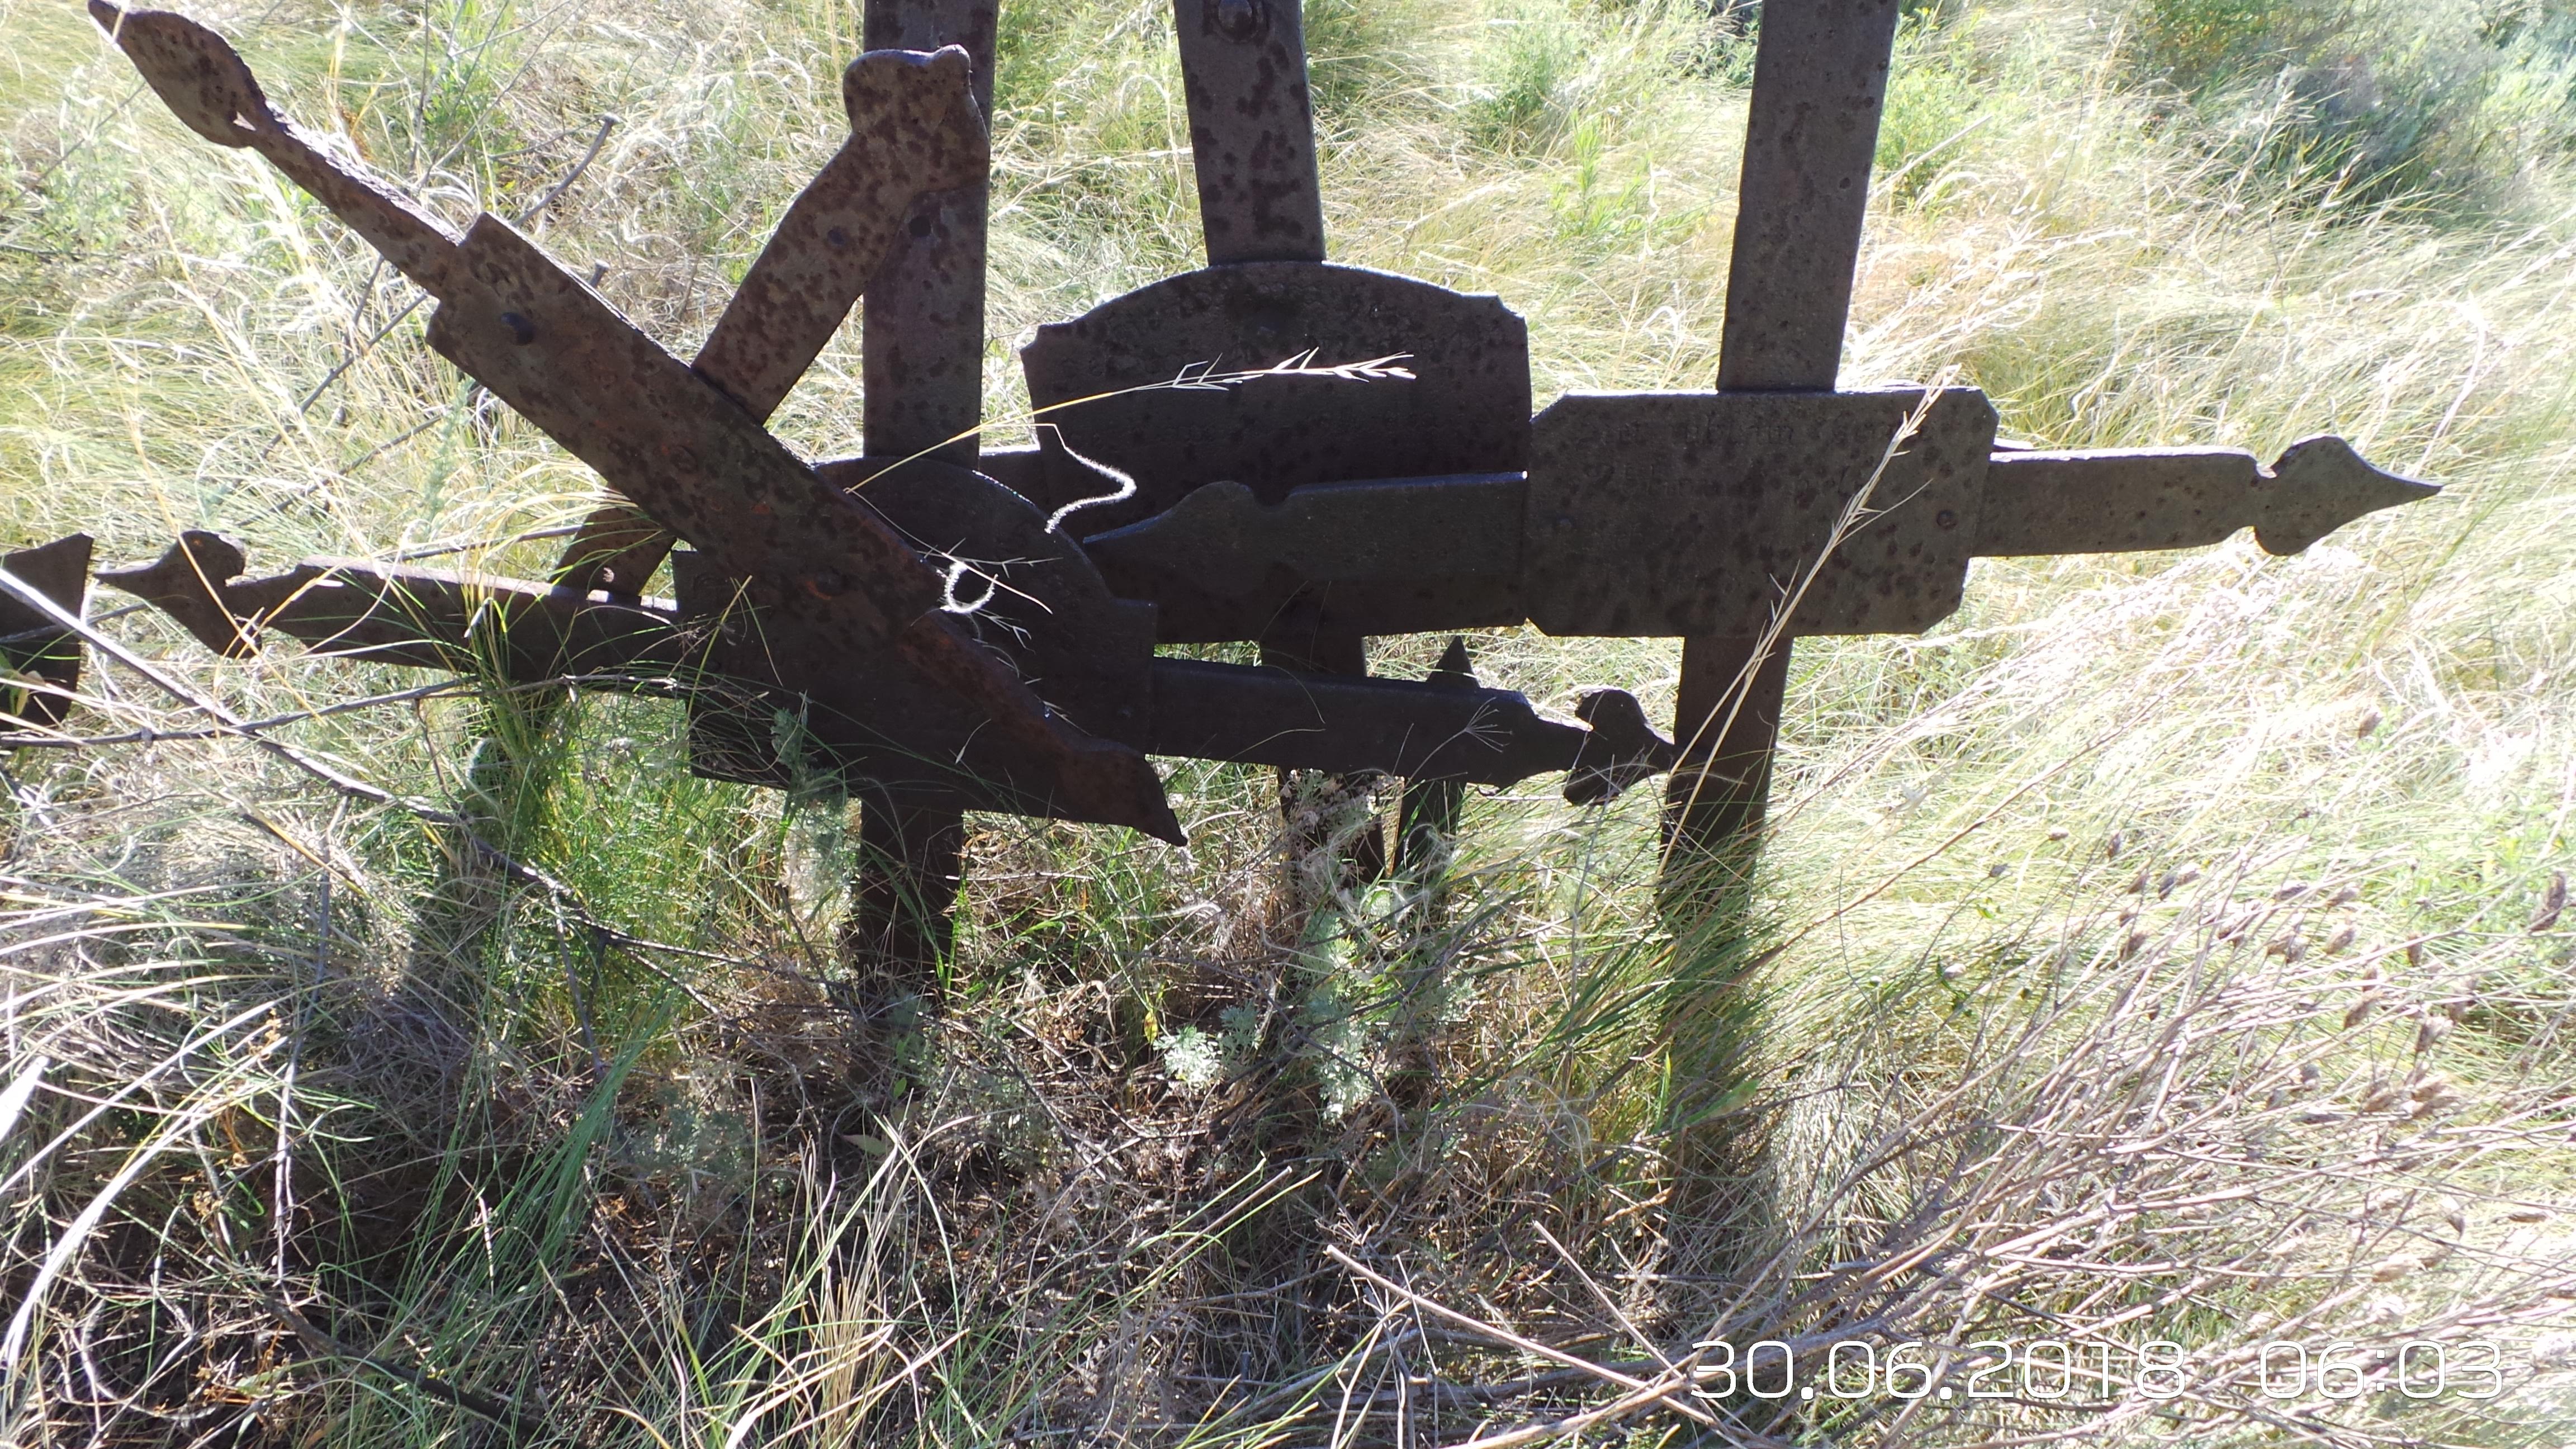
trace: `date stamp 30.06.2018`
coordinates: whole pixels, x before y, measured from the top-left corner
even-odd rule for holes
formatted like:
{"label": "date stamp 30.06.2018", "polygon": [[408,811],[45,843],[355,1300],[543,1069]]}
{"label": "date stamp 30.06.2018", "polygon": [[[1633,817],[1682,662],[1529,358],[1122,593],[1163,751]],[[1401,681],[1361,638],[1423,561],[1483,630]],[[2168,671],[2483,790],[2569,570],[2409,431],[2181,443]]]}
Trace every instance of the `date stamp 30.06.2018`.
{"label": "date stamp 30.06.2018", "polygon": [[2178,1400],[2218,1393],[2255,1395],[2278,1401],[2346,1400],[2391,1393],[2414,1399],[2495,1399],[2505,1392],[2511,1367],[2504,1346],[2493,1340],[2401,1340],[2361,1344],[2287,1339],[2229,1346],[2224,1352],[2198,1355],[2181,1343],[2160,1339],[2131,1344],[2057,1338],[1987,1339],[1955,1344],[1904,1342],[1890,1346],[1854,1337],[1821,1348],[1767,1339],[1740,1345],[1716,1338],[1695,1344],[1695,1391],[1704,1397],[1813,1401],[1884,1398],[2078,1405],[2131,1399]]}

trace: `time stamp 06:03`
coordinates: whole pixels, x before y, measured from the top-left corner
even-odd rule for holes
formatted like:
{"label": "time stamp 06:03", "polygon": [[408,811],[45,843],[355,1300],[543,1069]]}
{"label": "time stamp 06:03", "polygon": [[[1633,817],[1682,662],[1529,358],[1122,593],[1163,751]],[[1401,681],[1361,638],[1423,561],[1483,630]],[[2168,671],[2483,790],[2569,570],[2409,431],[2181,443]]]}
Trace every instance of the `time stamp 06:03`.
{"label": "time stamp 06:03", "polygon": [[[2172,1400],[2208,1387],[2204,1375],[2216,1365],[2196,1364],[2183,1345],[2165,1339],[2125,1345],[2043,1338],[2022,1341],[1980,1340],[1953,1349],[1911,1342],[1884,1349],[1862,1340],[1845,1340],[1803,1363],[1788,1343],[1765,1339],[1741,1346],[1715,1339],[1697,1343],[1697,1391],[1706,1396],[1814,1400],[1889,1398],[1946,1400],[2095,1401],[2125,1397]],[[2414,1399],[2500,1397],[2506,1386],[2506,1355],[2493,1341],[2442,1342],[2427,1339],[2370,1345],[2284,1341],[2262,1343],[2229,1379],[2280,1400],[2346,1399],[2390,1391]]]}

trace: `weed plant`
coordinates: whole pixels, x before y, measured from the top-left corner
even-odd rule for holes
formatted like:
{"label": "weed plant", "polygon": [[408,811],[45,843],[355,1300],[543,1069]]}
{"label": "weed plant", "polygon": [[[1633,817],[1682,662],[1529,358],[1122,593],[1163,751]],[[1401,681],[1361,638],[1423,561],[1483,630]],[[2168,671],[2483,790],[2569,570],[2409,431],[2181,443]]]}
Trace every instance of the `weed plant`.
{"label": "weed plant", "polygon": [[[1269,772],[1181,763],[1170,784],[1193,847],[980,817],[943,1010],[911,1032],[860,1031],[832,947],[855,831],[829,792],[760,793],[691,776],[672,702],[457,682],[281,652],[223,661],[150,612],[98,615],[162,680],[94,657],[69,734],[150,738],[0,756],[0,1438],[14,1444],[1381,1444],[2562,1443],[2576,1415],[2576,1058],[2566,877],[2576,790],[2576,215],[2567,17],[2553,4],[2405,7],[2354,0],[2026,0],[1912,6],[1899,49],[1844,381],[1960,376],[1992,394],[2013,436],[2056,446],[2285,443],[2328,430],[2448,491],[2279,560],[2244,539],[2188,554],[1978,562],[1963,611],[1920,638],[1802,641],[1750,930],[1659,919],[1654,791],[1579,812],[1532,786],[1474,798],[1446,868],[1350,889],[1285,842],[1345,839],[1394,802],[1279,801]],[[69,4],[0,1],[0,543],[94,532],[104,561],[154,556],[181,527],[220,528],[270,567],[309,553],[420,554],[532,577],[596,480],[421,345],[419,297],[256,159],[188,136]],[[1498,294],[1530,320],[1538,389],[1707,386],[1715,369],[1752,7],[1571,0],[1307,0],[1334,256]],[[794,190],[831,150],[857,7],[800,0],[436,0],[410,6],[208,5],[288,109],[447,216],[511,215],[671,348],[693,347]],[[1196,262],[1196,223],[1167,6],[1005,4],[997,85],[991,443],[1014,442],[1016,334]],[[1669,712],[1677,650],[1498,631],[1474,639],[1479,674],[1562,709],[1580,684],[1623,684]],[[858,450],[855,337],[840,339],[775,421],[815,457]],[[1908,1398],[1898,1371],[1991,1339],[2018,1345],[2009,1399]],[[1757,1340],[1874,1387],[1772,1400],[1743,1374]],[[2393,1377],[2411,1341],[2462,1367],[2423,1399]],[[1379,672],[1420,675],[1443,641],[1382,640]],[[2280,1388],[2279,1343],[2349,1368]]]}

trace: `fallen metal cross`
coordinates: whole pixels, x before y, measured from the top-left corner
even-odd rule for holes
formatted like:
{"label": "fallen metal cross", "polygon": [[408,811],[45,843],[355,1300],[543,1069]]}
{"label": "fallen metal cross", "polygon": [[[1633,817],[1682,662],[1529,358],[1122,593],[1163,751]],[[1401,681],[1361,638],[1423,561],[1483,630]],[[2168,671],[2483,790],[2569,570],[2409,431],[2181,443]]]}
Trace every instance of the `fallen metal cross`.
{"label": "fallen metal cross", "polygon": [[[1125,826],[1182,838],[1148,755],[1408,779],[1407,820],[1454,821],[1457,790],[1563,771],[1567,799],[1588,804],[1671,770],[1669,829],[1684,854],[1720,851],[1757,827],[1791,637],[1924,631],[1958,607],[1972,557],[2188,548],[2252,527],[2268,551],[2294,553],[2353,517],[2436,491],[2374,469],[2332,437],[2296,444],[2270,469],[2231,449],[2038,452],[1997,446],[1994,409],[1972,388],[1834,391],[1897,0],[1814,0],[1765,6],[1716,391],[1569,394],[1532,417],[1526,327],[1499,299],[1327,261],[1297,0],[1177,0],[1176,17],[1208,263],[1039,330],[1020,357],[1043,427],[1035,449],[978,448],[992,3],[869,0],[864,53],[843,77],[851,137],[791,206],[693,362],[678,360],[508,225],[486,214],[456,235],[278,116],[234,51],[194,21],[92,0],[92,11],[180,119],[208,140],[261,153],[438,300],[429,344],[593,467],[620,496],[586,523],[549,584],[319,558],[262,579],[218,536],[191,532],[156,564],[104,574],[230,655],[282,634],[331,653],[540,681],[575,674],[684,697],[698,772],[771,786],[828,776],[861,798],[863,869],[847,939],[853,955],[917,972],[946,951],[965,810]],[[1584,691],[1570,723],[1474,681],[1458,648],[1424,681],[1368,676],[1367,637],[1523,625],[1556,635],[1685,637],[1676,745],[1620,690]],[[806,462],[762,426],[863,295],[865,458]],[[31,624],[2,642],[64,690],[62,640]],[[1262,667],[1157,655],[1157,644],[1258,642]],[[76,605],[87,544],[46,596]],[[675,601],[643,592],[668,554]]]}

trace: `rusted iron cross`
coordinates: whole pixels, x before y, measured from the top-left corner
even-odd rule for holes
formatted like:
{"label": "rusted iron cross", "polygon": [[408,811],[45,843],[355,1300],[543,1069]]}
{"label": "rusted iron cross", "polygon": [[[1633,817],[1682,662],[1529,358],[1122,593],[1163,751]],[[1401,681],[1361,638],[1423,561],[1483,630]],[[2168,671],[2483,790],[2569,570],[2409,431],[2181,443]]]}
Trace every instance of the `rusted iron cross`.
{"label": "rusted iron cross", "polygon": [[[1044,426],[1032,450],[978,447],[992,3],[869,0],[865,52],[843,78],[851,138],[792,206],[692,363],[676,359],[518,233],[487,214],[455,234],[277,115],[226,43],[183,17],[92,2],[93,12],[179,117],[204,138],[265,156],[438,300],[429,343],[593,467],[615,491],[543,584],[320,558],[262,579],[224,539],[191,533],[158,563],[101,577],[164,608],[212,647],[239,654],[278,634],[344,654],[532,679],[602,675],[687,700],[694,769],[754,784],[837,777],[862,799],[863,870],[849,934],[854,957],[917,974],[946,951],[965,810],[1114,824],[1180,839],[1150,754],[1408,779],[1408,816],[1453,816],[1457,790],[1560,771],[1577,803],[1671,770],[1668,827],[1683,859],[1719,854],[1758,828],[1792,637],[1924,631],[1958,607],[1972,557],[2165,549],[2214,543],[2249,525],[2269,551],[2295,552],[2353,517],[2435,491],[2373,469],[2335,438],[2299,443],[2270,468],[2224,448],[2062,453],[1998,448],[1993,408],[1972,388],[1834,391],[1897,10],[1896,0],[1809,0],[1764,7],[1716,390],[1566,395],[1533,417],[1525,325],[1500,299],[1328,261],[1297,0],[1177,0],[1176,19],[1208,262],[1040,330],[1019,357]],[[1675,744],[1622,691],[1585,691],[1570,722],[1474,681],[1458,648],[1424,681],[1368,676],[1368,637],[1529,625],[1553,635],[1685,638]],[[862,297],[866,457],[809,463],[761,426]],[[1262,667],[1157,655],[1157,644],[1258,642]],[[668,554],[675,602],[644,592]]]}

